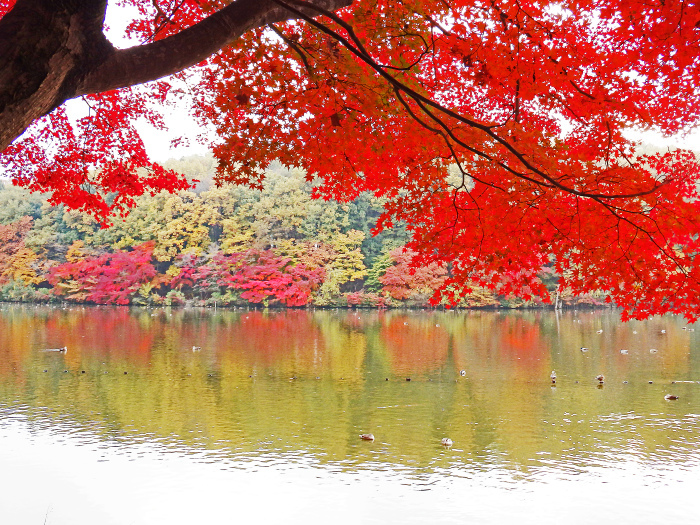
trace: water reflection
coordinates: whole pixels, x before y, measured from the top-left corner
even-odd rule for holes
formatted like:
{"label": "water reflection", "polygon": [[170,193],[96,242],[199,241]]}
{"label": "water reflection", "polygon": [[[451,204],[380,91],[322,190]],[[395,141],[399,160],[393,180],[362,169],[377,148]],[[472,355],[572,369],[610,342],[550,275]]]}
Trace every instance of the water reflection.
{"label": "water reflection", "polygon": [[[420,491],[444,490],[446,480],[463,480],[497,488],[539,486],[556,480],[605,479],[613,468],[635,483],[666,483],[700,474],[700,394],[697,336],[675,317],[622,324],[614,312],[476,312],[232,311],[105,308],[51,308],[0,306],[0,446],[10,434],[20,432],[30,440],[86,447],[103,459],[126,453],[135,462],[156,454],[214,464],[218,468],[253,473],[269,468],[277,472],[311,469],[324,475],[384,473],[381,484],[396,479]],[[373,443],[358,440],[365,431],[376,435]],[[446,435],[455,442],[449,449],[439,443]],[[67,353],[42,351],[66,345]],[[668,392],[680,396],[676,402],[663,399]],[[551,386],[550,371],[556,370],[557,384]],[[594,379],[599,373],[606,376],[602,386]]]}

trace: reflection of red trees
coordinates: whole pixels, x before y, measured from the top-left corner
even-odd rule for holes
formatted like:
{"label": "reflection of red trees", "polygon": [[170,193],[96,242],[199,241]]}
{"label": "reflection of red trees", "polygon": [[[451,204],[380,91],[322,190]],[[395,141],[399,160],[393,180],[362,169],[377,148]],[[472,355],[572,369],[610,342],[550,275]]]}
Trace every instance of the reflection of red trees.
{"label": "reflection of red trees", "polygon": [[153,325],[143,326],[129,310],[124,308],[91,308],[80,311],[67,311],[57,310],[51,312],[45,322],[44,332],[51,335],[51,341],[46,341],[46,346],[68,346],[66,361],[71,362],[79,362],[82,357],[89,356],[99,359],[107,358],[127,361],[134,364],[148,364],[156,332]]}
{"label": "reflection of red trees", "polygon": [[292,361],[299,366],[300,370],[309,369],[313,364],[323,360],[325,353],[325,341],[321,331],[307,311],[289,311],[267,313],[252,311],[242,314],[236,323],[229,326],[225,329],[217,332],[217,337],[221,340],[217,347],[219,352],[233,352],[252,365],[257,364],[267,366],[285,361]]}
{"label": "reflection of red trees", "polygon": [[442,366],[447,361],[449,337],[445,329],[428,320],[417,320],[402,316],[392,318],[381,326],[381,337],[391,358],[392,367],[395,372],[408,374],[429,372]]}
{"label": "reflection of red trees", "polygon": [[539,324],[531,322],[519,317],[505,317],[498,332],[499,336],[498,346],[499,352],[504,359],[511,360],[515,357],[521,361],[539,361],[543,355],[547,355],[548,345],[541,333]]}
{"label": "reflection of red trees", "polygon": [[540,376],[548,378],[551,371],[551,360],[550,349],[552,341],[542,331],[538,316],[502,315],[490,313],[470,312],[465,314],[464,325],[455,331],[455,365],[457,370],[465,369],[469,375],[477,375],[485,373],[498,362],[496,368],[511,375],[515,373],[526,378]]}
{"label": "reflection of red trees", "polygon": [[151,352],[158,330],[151,324],[144,326],[128,309],[120,308],[58,309],[18,309],[9,316],[0,315],[0,376],[16,375],[16,371],[22,368],[21,364],[33,358],[42,359],[41,349],[68,346],[67,354],[45,354],[46,359],[60,358],[68,368],[88,367],[90,361],[120,361],[138,366],[147,366],[150,360]]}

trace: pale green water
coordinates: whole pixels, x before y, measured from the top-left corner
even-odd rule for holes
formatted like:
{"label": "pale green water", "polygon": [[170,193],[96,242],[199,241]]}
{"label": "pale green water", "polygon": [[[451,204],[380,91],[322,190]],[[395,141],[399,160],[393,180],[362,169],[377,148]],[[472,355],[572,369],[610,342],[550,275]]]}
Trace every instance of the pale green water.
{"label": "pale green water", "polygon": [[[666,519],[688,524],[696,518],[694,498],[700,486],[700,334],[675,317],[622,324],[614,311],[473,313],[304,311],[277,312],[100,308],[53,309],[2,305],[0,317],[0,523],[94,524],[211,523],[464,523],[657,523]],[[373,432],[374,442],[361,441],[358,434]],[[455,441],[450,449],[440,445],[443,436]],[[65,354],[43,349],[68,346]],[[601,388],[594,376],[603,373],[606,381]],[[556,387],[549,381],[552,369],[557,373]],[[680,396],[675,402],[663,399],[669,393]]]}

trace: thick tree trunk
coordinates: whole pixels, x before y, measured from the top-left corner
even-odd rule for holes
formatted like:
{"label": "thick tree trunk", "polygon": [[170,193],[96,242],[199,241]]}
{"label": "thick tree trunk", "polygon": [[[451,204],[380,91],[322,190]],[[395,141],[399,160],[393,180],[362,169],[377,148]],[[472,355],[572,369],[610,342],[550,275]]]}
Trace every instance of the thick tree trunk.
{"label": "thick tree trunk", "polygon": [[107,57],[112,47],[101,32],[107,0],[92,1],[18,0],[16,7],[0,21],[0,150],[4,149],[9,143],[26,129],[31,122],[52,110],[70,97],[73,90],[71,84],[95,63]]}
{"label": "thick tree trunk", "polygon": [[[237,0],[199,23],[175,35],[156,42],[123,50],[116,49],[106,40],[102,29],[108,0],[18,0],[13,10],[0,20],[0,152],[4,149],[36,119],[50,112],[68,99],[85,94],[101,92],[151,81],[182,70],[203,60],[251,29],[275,22],[291,19],[295,16],[273,0]],[[315,5],[333,11],[349,5],[352,0],[312,0]]]}

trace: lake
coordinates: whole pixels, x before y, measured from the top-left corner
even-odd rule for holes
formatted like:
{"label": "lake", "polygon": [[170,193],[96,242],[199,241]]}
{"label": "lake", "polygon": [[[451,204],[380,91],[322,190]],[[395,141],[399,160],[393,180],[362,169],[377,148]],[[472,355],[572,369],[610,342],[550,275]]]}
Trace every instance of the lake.
{"label": "lake", "polygon": [[[695,498],[700,488],[700,335],[679,316],[621,323],[615,310],[579,311],[280,311],[19,306],[4,304],[0,312],[0,523],[49,525],[231,523],[500,523],[539,524],[543,522],[640,524],[668,521],[687,523],[697,518]],[[375,435],[373,442],[359,439],[365,432]],[[450,448],[440,444],[445,436],[454,442]]]}

